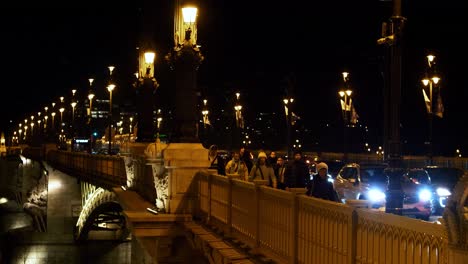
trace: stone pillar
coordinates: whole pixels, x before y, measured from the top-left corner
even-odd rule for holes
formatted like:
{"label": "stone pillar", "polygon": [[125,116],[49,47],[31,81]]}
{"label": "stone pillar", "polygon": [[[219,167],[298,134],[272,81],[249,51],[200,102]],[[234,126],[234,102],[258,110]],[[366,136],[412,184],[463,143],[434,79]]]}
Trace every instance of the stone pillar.
{"label": "stone pillar", "polygon": [[194,213],[196,198],[196,189],[194,177],[199,170],[207,169],[210,165],[208,158],[208,149],[206,149],[199,143],[170,143],[163,153],[165,167],[168,172],[168,202],[166,212],[173,214],[176,213]]}

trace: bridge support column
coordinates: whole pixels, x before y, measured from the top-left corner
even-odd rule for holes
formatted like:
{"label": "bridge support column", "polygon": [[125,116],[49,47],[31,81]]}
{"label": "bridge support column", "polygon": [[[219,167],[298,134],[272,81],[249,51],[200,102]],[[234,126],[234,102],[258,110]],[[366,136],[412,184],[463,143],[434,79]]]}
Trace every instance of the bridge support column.
{"label": "bridge support column", "polygon": [[201,143],[170,143],[167,148],[163,151],[165,166],[168,172],[168,202],[166,212],[173,214],[176,213],[193,213],[196,205],[196,188],[193,179],[197,172],[206,169],[211,165],[208,159],[208,150],[203,147]]}

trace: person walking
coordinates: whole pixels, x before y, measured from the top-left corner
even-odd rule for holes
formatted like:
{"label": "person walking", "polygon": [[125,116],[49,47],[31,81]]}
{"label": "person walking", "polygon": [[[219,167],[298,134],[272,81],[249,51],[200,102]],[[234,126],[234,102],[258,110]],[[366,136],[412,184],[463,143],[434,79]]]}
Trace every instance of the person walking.
{"label": "person walking", "polygon": [[284,175],[284,185],[286,189],[291,188],[303,188],[307,187],[307,186],[310,181],[310,175],[308,166],[302,158],[302,153],[299,151],[294,151],[294,160],[288,163]]}
{"label": "person walking", "polygon": [[316,165],[317,173],[313,175],[313,178],[308,187],[307,195],[317,198],[338,202],[340,202],[340,200],[332,182],[327,179],[329,179],[328,170],[328,166],[325,162],[321,162]]}
{"label": "person walking", "polygon": [[234,152],[232,156],[232,159],[226,164],[225,171],[226,175],[234,174],[235,175],[239,175],[241,180],[248,180],[248,175],[249,177],[247,165],[240,158],[239,152]]}
{"label": "person walking", "polygon": [[278,156],[277,158],[276,153],[275,151],[271,151],[267,159],[267,161],[272,167],[276,167],[275,166],[277,162]]}
{"label": "person walking", "polygon": [[249,177],[249,181],[260,180],[268,180],[269,184],[267,185],[274,188],[277,188],[277,183],[273,168],[267,163],[267,157],[265,153],[266,152],[260,152],[258,155],[257,161],[255,165],[253,165],[252,169],[250,172]]}
{"label": "person walking", "polygon": [[225,175],[225,161],[221,155],[219,154],[217,145],[211,145],[209,148],[208,157],[209,162],[210,160],[210,169],[216,169],[218,174],[221,175]]}
{"label": "person walking", "polygon": [[284,190],[285,188],[284,177],[286,169],[285,157],[279,156],[276,161],[276,163],[273,167],[275,176],[277,181],[277,188],[280,189]]}
{"label": "person walking", "polygon": [[239,151],[240,159],[246,164],[248,169],[248,172],[249,174],[252,168],[253,164],[252,159],[253,161],[253,157],[252,153],[243,146],[242,146]]}

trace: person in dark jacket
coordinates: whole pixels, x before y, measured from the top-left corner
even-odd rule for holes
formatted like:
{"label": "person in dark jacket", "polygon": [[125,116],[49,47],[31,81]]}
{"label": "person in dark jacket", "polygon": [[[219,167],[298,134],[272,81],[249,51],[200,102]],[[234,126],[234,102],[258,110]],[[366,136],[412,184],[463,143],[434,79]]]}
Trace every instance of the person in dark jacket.
{"label": "person in dark jacket", "polygon": [[308,189],[307,194],[313,197],[338,202],[340,202],[336,191],[333,184],[329,179],[328,172],[328,165],[323,162],[316,165],[317,173],[313,175],[313,178],[309,185],[307,189]]}
{"label": "person in dark jacket", "polygon": [[253,166],[253,157],[252,153],[243,146],[242,145],[239,152],[240,158],[246,165],[248,169],[248,172],[249,174]]}
{"label": "person in dark jacket", "polygon": [[299,151],[294,151],[294,160],[289,162],[284,173],[284,186],[287,188],[306,188],[310,180],[309,168],[302,158],[302,153]]}

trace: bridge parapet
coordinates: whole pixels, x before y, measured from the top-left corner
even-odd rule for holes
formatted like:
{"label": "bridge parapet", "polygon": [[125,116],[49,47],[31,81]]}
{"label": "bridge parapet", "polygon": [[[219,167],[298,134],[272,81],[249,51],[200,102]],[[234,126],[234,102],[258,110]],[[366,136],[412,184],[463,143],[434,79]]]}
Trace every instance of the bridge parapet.
{"label": "bridge parapet", "polygon": [[89,182],[108,189],[117,186],[126,186],[127,180],[124,160],[120,156],[97,155],[91,155],[86,153],[62,151],[60,150],[50,150],[47,154],[47,160],[51,166],[64,171],[70,175],[74,176],[81,180]]}
{"label": "bridge parapet", "polygon": [[327,201],[234,179],[230,179],[222,176],[199,172],[197,178],[199,210],[195,213],[208,224],[217,227],[258,251],[280,263],[381,263],[390,259],[394,262],[419,263],[464,263],[452,261],[446,227],[442,225],[390,214],[372,209],[356,208],[349,205]]}

